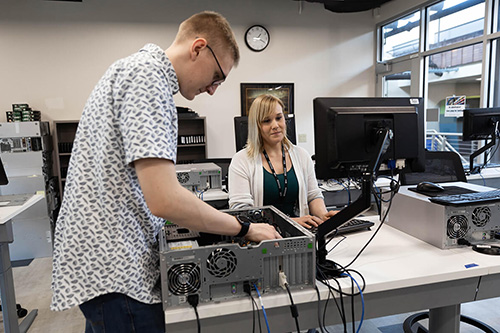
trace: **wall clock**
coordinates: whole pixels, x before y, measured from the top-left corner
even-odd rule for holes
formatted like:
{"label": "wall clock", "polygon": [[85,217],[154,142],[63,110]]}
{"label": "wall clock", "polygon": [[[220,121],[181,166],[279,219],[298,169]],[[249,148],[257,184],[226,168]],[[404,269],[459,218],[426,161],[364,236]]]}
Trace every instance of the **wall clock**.
{"label": "wall clock", "polygon": [[254,25],[247,29],[245,36],[245,40],[246,44],[252,51],[259,52],[264,50],[268,46],[270,41],[270,37],[269,33],[266,28],[261,25]]}

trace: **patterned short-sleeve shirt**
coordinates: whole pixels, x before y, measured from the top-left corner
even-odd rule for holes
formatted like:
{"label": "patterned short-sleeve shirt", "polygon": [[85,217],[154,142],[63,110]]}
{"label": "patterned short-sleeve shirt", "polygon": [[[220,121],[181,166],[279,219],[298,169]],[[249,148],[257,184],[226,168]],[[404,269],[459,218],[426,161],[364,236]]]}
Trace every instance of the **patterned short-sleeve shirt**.
{"label": "patterned short-sleeve shirt", "polygon": [[179,91],[177,77],[171,63],[162,49],[158,45],[148,44],[138,52],[113,64],[99,81],[88,99],[78,126],[68,170],[63,202],[56,225],[53,261],[52,289],[53,293],[51,310],[64,310],[106,293],[122,293],[144,303],[161,303],[160,290],[156,287],[159,277],[159,257],[156,237],[164,222],[161,218],[154,216],[147,206],[132,162],[140,159],[155,157],[176,161],[177,116],[173,95]]}

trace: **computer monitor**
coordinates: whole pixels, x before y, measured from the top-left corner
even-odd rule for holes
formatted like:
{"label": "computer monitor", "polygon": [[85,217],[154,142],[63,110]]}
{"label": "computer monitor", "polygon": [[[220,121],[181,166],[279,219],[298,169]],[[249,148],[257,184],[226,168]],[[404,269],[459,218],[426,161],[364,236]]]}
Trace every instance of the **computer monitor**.
{"label": "computer monitor", "polygon": [[[236,144],[236,151],[243,149],[246,144],[248,135],[248,116],[235,116],[234,119],[235,136]],[[285,118],[287,130],[287,136],[290,141],[294,144],[296,144],[296,133],[295,118],[294,114],[285,114]]]}
{"label": "computer monitor", "polygon": [[6,185],[10,182],[9,181],[2,162],[0,157],[0,185]]}
{"label": "computer monitor", "polygon": [[376,150],[377,134],[383,129],[390,129],[393,136],[389,148],[381,158],[384,165],[381,170],[385,169],[395,173],[395,167],[402,167],[402,162],[413,171],[424,170],[425,156],[423,125],[423,105],[422,98],[350,98],[322,97],[313,100],[314,114],[316,176],[320,179],[355,177],[359,176],[372,157]]}
{"label": "computer monitor", "polygon": [[495,132],[499,129],[497,127],[500,120],[500,108],[473,108],[463,110],[463,141],[480,140],[491,139],[495,136]]}
{"label": "computer monitor", "polygon": [[[496,139],[499,134],[498,127],[500,120],[500,108],[473,108],[471,109],[465,109],[463,113],[463,141],[480,140],[486,140],[490,139],[490,142],[486,144],[478,150],[470,155],[469,160],[469,169],[471,173],[478,173],[481,168],[472,166],[475,158],[496,144]],[[486,160],[483,166],[486,164]]]}

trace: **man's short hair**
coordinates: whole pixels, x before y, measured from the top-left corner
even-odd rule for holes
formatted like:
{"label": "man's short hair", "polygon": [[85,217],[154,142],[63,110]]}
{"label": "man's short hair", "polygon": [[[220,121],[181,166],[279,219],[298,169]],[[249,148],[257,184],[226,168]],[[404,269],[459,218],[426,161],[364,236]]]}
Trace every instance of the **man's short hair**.
{"label": "man's short hair", "polygon": [[228,22],[221,14],[211,11],[204,11],[194,15],[182,22],[175,40],[182,41],[193,38],[200,37],[205,38],[210,46],[217,48],[227,48],[231,51],[235,67],[238,63],[240,58],[239,49],[233,32]]}

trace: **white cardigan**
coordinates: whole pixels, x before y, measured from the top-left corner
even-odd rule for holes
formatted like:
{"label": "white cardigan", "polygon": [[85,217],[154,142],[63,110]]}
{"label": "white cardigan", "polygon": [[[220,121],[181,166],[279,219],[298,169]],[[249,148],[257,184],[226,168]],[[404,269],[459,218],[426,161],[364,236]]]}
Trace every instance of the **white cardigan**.
{"label": "white cardigan", "polygon": [[[229,168],[229,207],[232,209],[263,206],[264,195],[263,190],[263,167],[260,153],[256,158],[249,158],[246,147],[234,155]],[[288,151],[297,177],[299,189],[299,200],[300,216],[309,215],[309,207],[308,203],[317,198],[323,198],[323,195],[318,186],[312,161],[306,150],[300,147],[292,145]]]}

